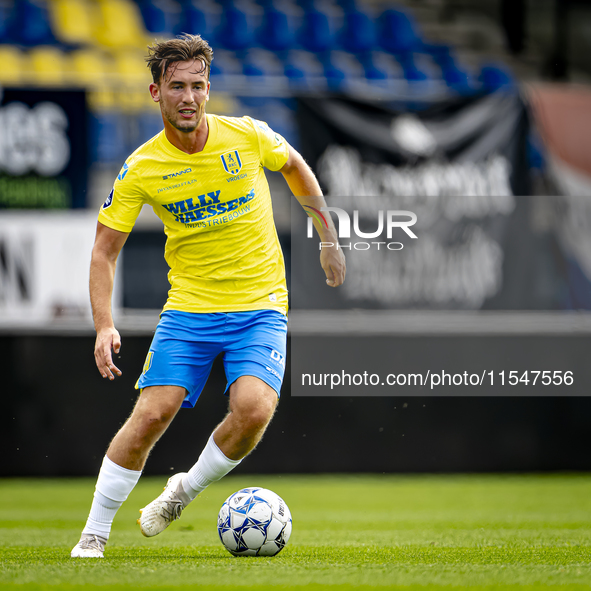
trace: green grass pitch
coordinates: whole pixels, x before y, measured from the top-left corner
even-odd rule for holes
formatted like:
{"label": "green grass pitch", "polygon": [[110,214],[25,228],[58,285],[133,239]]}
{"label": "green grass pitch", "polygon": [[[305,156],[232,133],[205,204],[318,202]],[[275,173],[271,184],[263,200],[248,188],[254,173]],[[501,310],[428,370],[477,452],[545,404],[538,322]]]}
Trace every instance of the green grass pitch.
{"label": "green grass pitch", "polygon": [[[0,588],[23,591],[43,589],[80,589],[93,586],[101,590],[122,589],[179,590],[190,586],[202,589],[324,589],[335,590],[358,588],[481,589],[591,589],[591,475],[561,474],[557,475],[367,476],[230,476],[207,489],[166,532],[153,539],[143,539],[135,522],[139,509],[160,493],[167,477],[142,479],[118,514],[104,560],[69,559],[70,549],[77,541],[89,508],[95,479],[0,480]],[[290,544],[274,558],[234,558],[220,545],[216,529],[216,515],[226,496],[244,486],[262,486],[280,493],[292,511],[294,526]]]}

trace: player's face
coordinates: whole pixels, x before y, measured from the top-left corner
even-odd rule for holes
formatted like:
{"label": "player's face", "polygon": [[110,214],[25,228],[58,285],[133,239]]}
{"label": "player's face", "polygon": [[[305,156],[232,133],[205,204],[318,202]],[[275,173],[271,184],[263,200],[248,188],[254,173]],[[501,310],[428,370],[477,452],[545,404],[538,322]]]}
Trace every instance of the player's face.
{"label": "player's face", "polygon": [[177,62],[170,65],[159,85],[151,84],[150,89],[153,99],[160,103],[161,110],[164,120],[179,131],[189,133],[196,130],[203,119],[206,103],[209,99],[209,89],[210,85],[207,79],[207,71],[203,62],[199,60]]}

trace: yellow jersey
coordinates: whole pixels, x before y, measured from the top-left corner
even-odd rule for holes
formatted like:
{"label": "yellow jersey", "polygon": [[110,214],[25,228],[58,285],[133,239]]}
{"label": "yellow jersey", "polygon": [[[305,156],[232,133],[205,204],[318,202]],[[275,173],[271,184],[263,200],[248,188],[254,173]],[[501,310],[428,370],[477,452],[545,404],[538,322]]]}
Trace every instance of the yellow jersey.
{"label": "yellow jersey", "polygon": [[137,149],[126,161],[107,200],[102,206],[98,219],[104,225],[122,232],[130,232],[144,203],[150,204],[163,223],[166,235],[165,258],[170,268],[168,276],[171,287],[164,309],[203,313],[248,311],[271,309],[287,314],[287,293],[284,262],[273,218],[271,198],[263,167],[276,171],[283,167],[288,158],[288,146],[285,140],[262,122],[249,117],[235,118],[206,114],[209,132],[205,147],[200,153],[188,154],[178,149],[169,142],[163,131]]}

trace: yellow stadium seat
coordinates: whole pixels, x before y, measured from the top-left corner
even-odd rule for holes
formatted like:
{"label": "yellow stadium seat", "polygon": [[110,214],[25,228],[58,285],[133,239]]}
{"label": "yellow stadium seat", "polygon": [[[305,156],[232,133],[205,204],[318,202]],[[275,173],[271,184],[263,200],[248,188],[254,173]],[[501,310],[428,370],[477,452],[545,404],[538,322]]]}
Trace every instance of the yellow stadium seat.
{"label": "yellow stadium seat", "polygon": [[28,68],[28,57],[16,47],[9,45],[0,45],[0,64],[2,64],[0,68],[0,84],[9,86],[19,84],[25,79]]}
{"label": "yellow stadium seat", "polygon": [[54,0],[49,3],[54,32],[59,40],[66,43],[77,44],[88,44],[94,42],[94,32],[95,24],[100,17],[98,6],[95,2],[91,2],[87,0]]}
{"label": "yellow stadium seat", "polygon": [[59,86],[69,83],[69,73],[70,69],[68,57],[60,50],[52,46],[38,46],[29,50],[29,56],[32,68],[30,81],[36,85],[51,86]]}
{"label": "yellow stadium seat", "polygon": [[115,70],[121,85],[140,85],[147,87],[152,80],[150,72],[146,64],[145,59],[146,51],[133,49],[126,49],[114,53],[115,65]]}
{"label": "yellow stadium seat", "polygon": [[115,70],[118,80],[117,87],[125,91],[119,94],[119,106],[122,110],[131,112],[141,110],[152,109],[154,104],[150,97],[149,90],[149,85],[152,80],[150,72],[146,65],[145,60],[146,52],[138,49],[119,50],[114,54]]}
{"label": "yellow stadium seat", "polygon": [[84,48],[72,52],[70,57],[72,65],[72,75],[73,79],[77,84],[92,87],[102,85],[115,78],[114,65],[112,60],[109,55],[99,49],[89,48]]}
{"label": "yellow stadium seat", "polygon": [[107,47],[114,48],[136,47],[143,49],[149,40],[138,6],[130,0],[97,0],[100,11],[101,21],[95,32],[95,37],[98,42]]}

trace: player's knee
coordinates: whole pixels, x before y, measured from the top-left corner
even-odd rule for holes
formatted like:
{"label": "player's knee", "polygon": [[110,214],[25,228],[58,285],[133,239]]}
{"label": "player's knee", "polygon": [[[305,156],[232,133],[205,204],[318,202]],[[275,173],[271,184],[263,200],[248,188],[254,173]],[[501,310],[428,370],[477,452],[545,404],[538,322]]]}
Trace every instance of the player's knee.
{"label": "player's knee", "polygon": [[152,411],[144,416],[144,423],[150,428],[159,429],[164,427],[169,424],[173,417],[174,413],[166,409],[162,409],[164,410]]}
{"label": "player's knee", "polygon": [[137,420],[138,433],[141,439],[150,438],[155,435],[162,433],[166,428],[174,416],[174,412],[167,409],[150,409],[141,413]]}
{"label": "player's knee", "polygon": [[254,404],[245,408],[242,408],[240,412],[243,424],[252,430],[259,430],[267,425],[271,418],[274,412],[275,404],[270,401],[259,401],[258,404]]}

